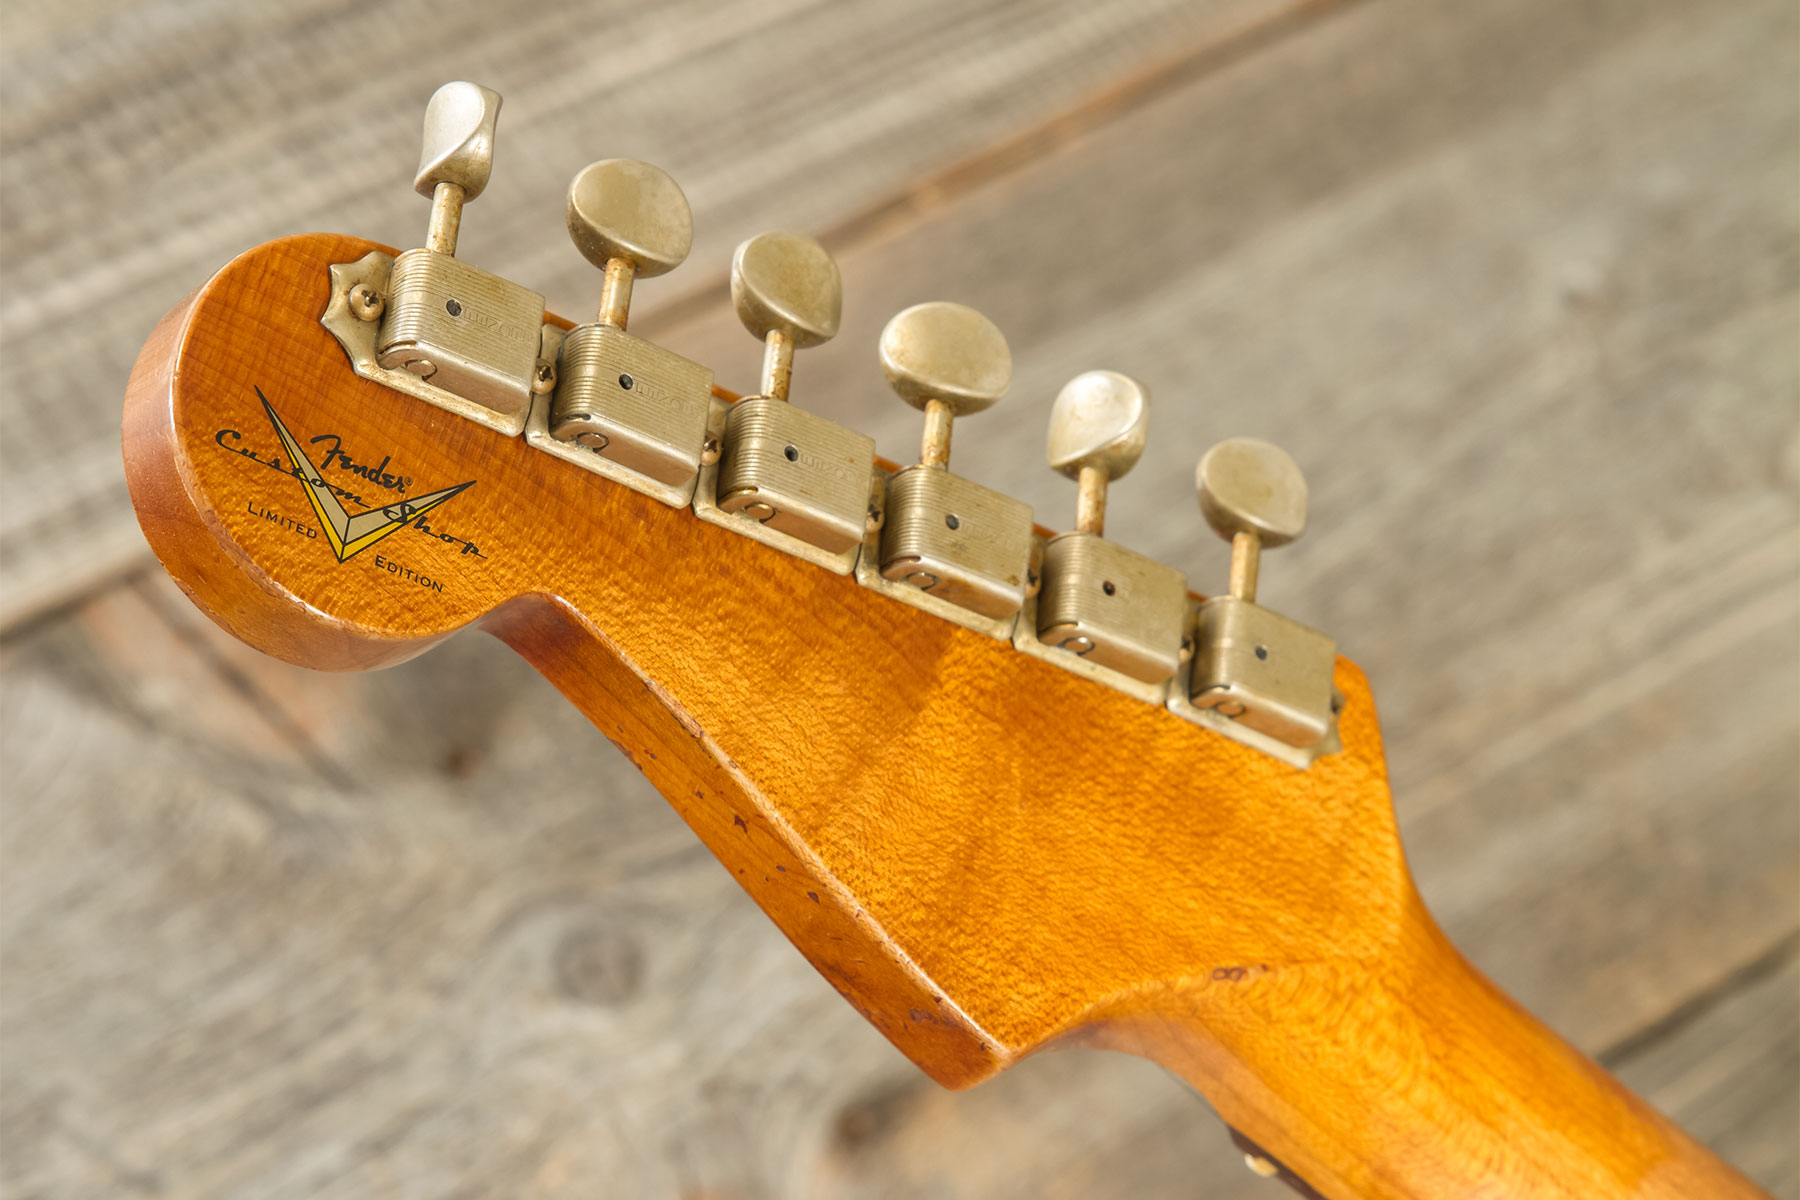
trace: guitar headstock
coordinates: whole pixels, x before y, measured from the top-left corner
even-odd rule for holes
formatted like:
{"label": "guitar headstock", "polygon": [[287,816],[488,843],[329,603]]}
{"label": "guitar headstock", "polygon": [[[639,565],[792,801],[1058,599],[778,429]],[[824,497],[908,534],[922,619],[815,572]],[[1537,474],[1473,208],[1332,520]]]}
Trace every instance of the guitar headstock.
{"label": "guitar headstock", "polygon": [[891,321],[870,362],[924,418],[919,462],[902,467],[875,458],[872,440],[808,412],[796,353],[837,333],[841,283],[831,257],[812,239],[775,233],[745,242],[732,263],[735,307],[766,355],[757,394],[742,399],[714,385],[711,371],[627,331],[633,283],[678,266],[692,228],[680,187],[651,165],[608,159],[580,172],[567,197],[570,235],[599,270],[596,321],[546,317],[541,296],[454,257],[462,209],[487,180],[498,97],[458,83],[433,98],[417,188],[433,200],[425,246],[404,252],[346,236],[304,235],[257,247],[225,267],[165,320],[144,349],[127,395],[125,448],[132,493],[146,537],[183,589],[217,622],[256,648],[308,667],[357,670],[399,662],[470,626],[494,632],[531,660],[629,754],[817,967],[906,1053],[945,1084],[967,1084],[1048,1043],[1224,998],[1290,968],[1370,961],[1407,928],[1416,904],[1398,846],[1368,683],[1325,637],[1255,603],[1259,551],[1297,537],[1305,521],[1305,485],[1288,456],[1262,442],[1228,441],[1201,459],[1198,484],[1207,521],[1234,545],[1229,594],[1204,601],[1180,573],[1105,538],[1105,491],[1142,453],[1150,417],[1148,388],[1116,370],[1078,375],[1050,406],[1049,465],[1076,482],[1068,533],[1040,527],[1028,507],[952,472],[952,423],[999,402],[1012,372],[1004,335],[963,305],[921,303]]}

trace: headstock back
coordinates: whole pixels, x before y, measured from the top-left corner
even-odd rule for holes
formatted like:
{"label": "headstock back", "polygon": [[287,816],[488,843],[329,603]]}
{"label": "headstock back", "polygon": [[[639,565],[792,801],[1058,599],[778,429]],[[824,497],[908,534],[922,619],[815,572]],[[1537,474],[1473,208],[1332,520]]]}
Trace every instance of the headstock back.
{"label": "headstock back", "polygon": [[[1375,955],[1413,902],[1395,835],[1372,699],[1354,665],[1337,663],[1342,748],[1301,771],[1144,703],[638,493],[563,465],[525,444],[357,376],[318,319],[328,299],[328,267],[382,248],[355,239],[314,234],[267,244],[234,261],[159,326],[134,373],[126,405],[126,466],[145,535],[184,590],[220,624],[253,646],[302,666],[353,670],[397,663],[472,625],[512,643],[634,759],[810,959],[903,1050],[944,1083],[967,1084],[1127,1003],[1228,972]],[[335,539],[316,494],[376,517]]]}

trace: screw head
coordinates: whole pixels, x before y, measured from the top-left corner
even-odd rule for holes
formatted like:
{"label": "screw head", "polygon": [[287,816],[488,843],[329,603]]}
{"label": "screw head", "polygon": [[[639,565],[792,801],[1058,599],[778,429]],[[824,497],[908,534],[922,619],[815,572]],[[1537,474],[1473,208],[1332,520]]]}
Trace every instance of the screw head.
{"label": "screw head", "polygon": [[1101,467],[1109,480],[1125,476],[1140,459],[1146,444],[1150,393],[1146,386],[1124,374],[1108,370],[1093,370],[1074,377],[1059,391],[1051,411],[1046,456],[1051,467],[1069,477],[1078,477],[1084,467]]}
{"label": "screw head", "polygon": [[819,345],[835,336],[841,322],[842,280],[836,262],[818,241],[800,234],[773,232],[756,236],[736,247],[731,268],[731,293],[739,319],[754,336],[763,340],[771,330],[780,330],[791,339],[796,349]]}
{"label": "screw head", "polygon": [[347,295],[347,302],[349,310],[353,316],[362,321],[375,321],[384,313],[385,302],[378,291],[366,284],[359,284],[352,286]]}
{"label": "screw head", "polygon": [[1241,532],[1256,532],[1265,548],[1283,545],[1301,536],[1306,526],[1307,488],[1303,474],[1291,456],[1274,444],[1258,439],[1240,437],[1221,442],[1208,450],[1197,465],[1196,482],[1200,506],[1209,524],[1226,541]]}
{"label": "screw head", "polygon": [[670,271],[686,258],[692,243],[692,213],[683,191],[667,173],[649,163],[628,159],[609,159],[590,164],[575,175],[568,190],[566,216],[569,233],[577,248],[593,265],[603,268],[611,258],[630,261],[639,277],[653,277]]}
{"label": "screw head", "polygon": [[924,408],[931,399],[945,403],[956,417],[987,410],[1003,396],[1011,382],[1011,353],[1003,334],[988,318],[970,307],[950,302],[928,302],[904,310],[889,321],[880,338],[879,354],[883,372],[894,391],[915,408]]}

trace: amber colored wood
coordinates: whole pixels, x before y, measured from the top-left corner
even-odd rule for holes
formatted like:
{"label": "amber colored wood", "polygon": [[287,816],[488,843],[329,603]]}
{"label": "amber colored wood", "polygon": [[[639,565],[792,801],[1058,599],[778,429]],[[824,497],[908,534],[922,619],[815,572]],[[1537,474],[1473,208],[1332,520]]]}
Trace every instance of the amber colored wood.
{"label": "amber colored wood", "polygon": [[[183,590],[220,625],[257,648],[302,665],[351,670],[395,663],[470,625],[495,633],[528,659],[632,759],[817,969],[903,1052],[942,1084],[966,1087],[1041,1047],[1090,1044],[1149,1056],[1192,1082],[1236,1129],[1326,1196],[1680,1196],[1757,1194],[1747,1182],[1502,995],[1452,948],[1417,898],[1398,842],[1371,692],[1354,664],[1339,660],[1344,749],[1303,773],[1129,699],[356,376],[317,319],[326,299],[327,267],[379,247],[354,238],[313,235],[268,244],[236,260],[161,323],[140,358],[125,401],[125,465],[144,534]],[[284,474],[259,387],[302,442],[332,434],[354,462],[408,477],[410,495],[474,481],[426,519],[437,536],[410,527],[341,564],[324,543],[297,480]],[[397,495],[335,464],[324,475],[374,506]]]}

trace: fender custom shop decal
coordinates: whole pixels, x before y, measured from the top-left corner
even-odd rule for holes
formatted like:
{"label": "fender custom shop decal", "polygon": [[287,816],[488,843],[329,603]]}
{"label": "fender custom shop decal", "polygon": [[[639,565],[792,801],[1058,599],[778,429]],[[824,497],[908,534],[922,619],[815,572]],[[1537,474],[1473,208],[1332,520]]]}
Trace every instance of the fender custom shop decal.
{"label": "fender custom shop decal", "polygon": [[[252,513],[293,526],[311,538],[320,531],[339,564],[345,562],[403,529],[411,529],[440,543],[456,546],[462,556],[487,557],[474,542],[433,526],[425,518],[476,483],[472,480],[421,494],[409,494],[412,478],[388,471],[390,456],[373,465],[359,464],[343,447],[343,441],[336,433],[311,437],[309,444],[322,447],[322,458],[317,463],[259,388],[254,389],[280,446],[281,454],[261,453],[244,443],[243,435],[237,429],[221,428],[213,439],[218,447],[296,479],[319,525],[318,532],[252,504]],[[397,493],[399,498],[371,503],[349,485],[364,485]],[[405,569],[377,556],[377,567],[397,573]],[[328,469],[344,482],[327,479]],[[425,586],[442,591],[441,586],[426,581]]]}

